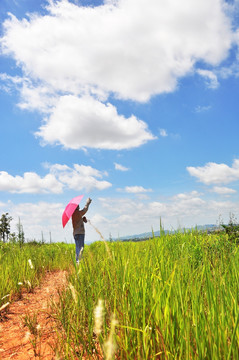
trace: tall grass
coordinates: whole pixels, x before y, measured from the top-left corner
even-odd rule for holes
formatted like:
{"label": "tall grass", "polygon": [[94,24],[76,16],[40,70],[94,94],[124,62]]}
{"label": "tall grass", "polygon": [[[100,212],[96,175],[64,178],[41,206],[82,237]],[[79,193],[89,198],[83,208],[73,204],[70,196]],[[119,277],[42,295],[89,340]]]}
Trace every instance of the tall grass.
{"label": "tall grass", "polygon": [[[63,331],[59,332],[62,342],[63,359],[100,358],[104,354],[105,359],[181,359],[185,360],[190,359],[239,359],[239,332],[238,328],[239,318],[239,248],[230,242],[226,235],[207,235],[195,231],[162,236],[145,242],[135,243],[109,243],[97,242],[85,248],[84,258],[69,278],[69,287],[61,295],[58,316]],[[96,313],[101,303],[102,331],[96,330]]]}
{"label": "tall grass", "polygon": [[21,294],[23,288],[31,290],[37,285],[39,284],[40,280],[47,270],[48,271],[58,269],[68,269],[71,262],[72,254],[74,250],[72,246],[64,244],[47,244],[43,245],[39,244],[25,244],[20,247],[19,244],[5,244],[0,241],[0,307],[12,298],[13,295]]}

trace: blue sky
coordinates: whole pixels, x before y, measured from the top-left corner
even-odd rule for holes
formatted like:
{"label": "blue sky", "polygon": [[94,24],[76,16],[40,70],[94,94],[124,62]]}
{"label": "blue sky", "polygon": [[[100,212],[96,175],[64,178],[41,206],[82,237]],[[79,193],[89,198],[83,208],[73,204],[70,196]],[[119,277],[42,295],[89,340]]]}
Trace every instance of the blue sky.
{"label": "blue sky", "polygon": [[[105,238],[129,235],[158,229],[161,217],[165,228],[174,229],[218,222],[221,217],[226,224],[231,212],[238,216],[239,154],[238,146],[239,30],[238,17],[239,1],[199,0],[166,1],[150,0],[61,1],[3,0],[1,4],[0,55],[1,154],[0,171],[0,212],[8,212],[13,218],[11,231],[16,231],[16,224],[20,217],[27,239],[41,239],[42,233],[47,241],[50,233],[54,241],[72,241],[72,231],[70,223],[62,230],[61,215],[68,201],[77,195],[84,194],[83,205],[88,196],[93,199],[88,215],[93,225],[97,227]],[[87,224],[86,242],[98,240],[100,236]]]}

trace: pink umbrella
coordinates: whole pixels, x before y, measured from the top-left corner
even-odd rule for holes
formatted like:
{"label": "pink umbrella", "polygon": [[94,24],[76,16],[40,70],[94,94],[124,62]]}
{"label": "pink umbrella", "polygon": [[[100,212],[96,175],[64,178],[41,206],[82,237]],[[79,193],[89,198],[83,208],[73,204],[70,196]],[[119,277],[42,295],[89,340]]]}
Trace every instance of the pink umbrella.
{"label": "pink umbrella", "polygon": [[82,199],[84,195],[81,195],[74,198],[69,202],[64,211],[62,215],[62,221],[63,229],[67,223],[77,207]]}

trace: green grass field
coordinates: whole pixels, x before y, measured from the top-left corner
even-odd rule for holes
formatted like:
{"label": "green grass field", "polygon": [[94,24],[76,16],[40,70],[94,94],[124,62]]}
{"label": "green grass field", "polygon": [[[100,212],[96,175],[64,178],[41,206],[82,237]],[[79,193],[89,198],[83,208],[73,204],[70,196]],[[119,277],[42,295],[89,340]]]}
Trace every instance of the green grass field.
{"label": "green grass field", "polygon": [[121,359],[216,359],[239,359],[239,305],[239,248],[229,241],[226,235],[208,235],[196,232],[189,232],[165,236],[138,243],[109,243],[97,242],[86,248],[84,258],[79,267],[69,276],[69,288],[61,297],[61,305],[57,315],[63,327],[62,342],[66,359],[82,358],[83,354],[90,359],[94,354],[103,353],[106,360],[114,358]]}
{"label": "green grass field", "polygon": [[27,244],[27,243],[21,246],[18,244],[7,244],[0,241],[0,308],[7,302],[12,300],[12,297],[20,296],[23,289],[30,291],[38,284],[46,271],[50,271],[58,269],[68,269],[71,261],[74,250],[73,246],[62,244]]}
{"label": "green grass field", "polygon": [[[98,358],[111,359],[182,359],[239,360],[239,247],[229,240],[226,234],[209,235],[194,231],[170,235],[166,235],[143,242],[134,243],[128,242],[97,242],[85,247],[84,257],[79,266],[74,266],[74,246],[59,244],[36,246],[24,245],[24,250],[7,245],[1,249],[0,298],[14,289],[18,289],[18,283],[24,282],[37,283],[46,269],[69,268],[68,287],[60,294],[60,303],[53,310],[58,323],[59,348],[64,359]],[[11,278],[10,284],[6,284],[6,278]],[[28,259],[32,261],[33,269],[30,265]]]}

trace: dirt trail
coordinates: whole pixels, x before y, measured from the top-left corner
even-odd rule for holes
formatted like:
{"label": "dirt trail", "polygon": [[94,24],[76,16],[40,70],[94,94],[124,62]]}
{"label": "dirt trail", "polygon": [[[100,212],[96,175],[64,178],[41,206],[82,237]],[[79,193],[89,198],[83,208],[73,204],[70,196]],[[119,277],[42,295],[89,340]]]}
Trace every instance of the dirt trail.
{"label": "dirt trail", "polygon": [[56,326],[50,312],[50,304],[53,299],[56,303],[58,299],[58,290],[66,285],[66,272],[62,271],[47,273],[40,286],[34,289],[33,293],[27,293],[23,295],[22,299],[11,304],[8,310],[5,321],[0,322],[0,360],[8,359],[19,360],[41,359],[50,360],[61,359],[55,355],[57,339],[55,330]]}

